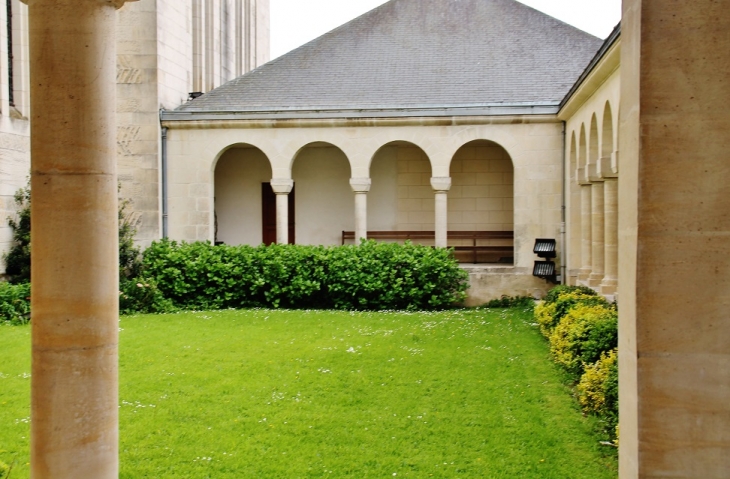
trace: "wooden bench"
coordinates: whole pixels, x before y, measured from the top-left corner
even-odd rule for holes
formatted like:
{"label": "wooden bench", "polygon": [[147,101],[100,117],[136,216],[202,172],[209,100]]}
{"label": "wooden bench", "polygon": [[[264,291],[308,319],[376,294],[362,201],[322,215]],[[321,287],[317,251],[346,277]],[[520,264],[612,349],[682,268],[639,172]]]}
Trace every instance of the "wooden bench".
{"label": "wooden bench", "polygon": [[[514,231],[447,231],[447,241],[448,247],[453,248],[457,258],[461,262],[468,262],[463,259],[467,257],[472,263],[487,262],[513,263],[514,249],[513,243]],[[380,240],[390,240],[403,241],[410,240],[414,242],[435,241],[435,231],[367,231],[367,239]],[[349,240],[355,241],[355,231],[342,231],[342,244]],[[487,256],[491,259],[496,258],[496,261],[479,261],[481,252],[482,256]],[[497,243],[504,244],[480,244],[484,242]]]}

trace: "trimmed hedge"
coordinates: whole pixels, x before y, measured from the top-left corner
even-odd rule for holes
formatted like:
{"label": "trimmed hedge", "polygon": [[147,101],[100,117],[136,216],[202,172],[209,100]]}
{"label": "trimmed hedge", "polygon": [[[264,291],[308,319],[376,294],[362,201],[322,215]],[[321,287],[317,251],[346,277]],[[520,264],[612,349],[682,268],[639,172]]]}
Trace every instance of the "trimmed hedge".
{"label": "trimmed hedge", "polygon": [[6,282],[0,282],[0,323],[21,324],[25,324],[30,321],[30,284],[26,283],[14,284]]}
{"label": "trimmed hedge", "polygon": [[618,421],[618,360],[617,356],[618,336],[618,315],[615,305],[608,303],[605,299],[589,288],[578,286],[558,286],[550,291],[543,302],[535,308],[535,318],[542,334],[549,340],[551,353],[554,361],[564,369],[576,383],[576,393],[584,413],[598,416],[604,424],[604,431],[611,437],[616,437]]}
{"label": "trimmed hedge", "polygon": [[161,293],[174,307],[188,309],[213,309],[255,307],[366,310],[400,309],[405,310],[428,310],[446,308],[464,300],[468,275],[461,269],[449,250],[410,244],[396,244],[367,241],[358,246],[338,246],[332,247],[296,245],[244,246],[212,245],[205,242],[187,243],[164,240],[153,244],[143,253],[142,283],[154,283]]}

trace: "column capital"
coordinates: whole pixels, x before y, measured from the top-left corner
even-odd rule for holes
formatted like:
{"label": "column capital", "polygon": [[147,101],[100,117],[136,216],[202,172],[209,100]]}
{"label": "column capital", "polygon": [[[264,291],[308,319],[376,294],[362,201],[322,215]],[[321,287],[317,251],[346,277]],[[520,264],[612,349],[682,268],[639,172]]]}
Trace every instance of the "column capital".
{"label": "column capital", "polygon": [[584,186],[589,186],[591,183],[586,172],[587,172],[588,168],[586,167],[582,167],[580,168],[576,168],[576,180],[579,185]]}
{"label": "column capital", "polygon": [[359,178],[350,178],[350,185],[354,193],[366,193],[370,190],[372,182],[371,178],[366,178],[363,177]]}
{"label": "column capital", "polygon": [[614,170],[612,166],[612,156],[603,157],[598,160],[598,173],[603,180],[617,177],[617,174]]}
{"label": "column capital", "polygon": [[[114,6],[114,7],[118,9],[122,7],[125,3],[130,2],[135,2],[140,0],[96,0],[100,3],[108,3]],[[35,3],[39,0],[19,0],[24,4],[28,5],[32,3]]]}
{"label": "column capital", "polygon": [[587,177],[590,182],[601,182],[605,179],[601,175],[599,170],[600,166],[597,164],[589,164],[586,169]]}
{"label": "column capital", "polygon": [[270,182],[273,192],[278,195],[283,194],[288,194],[292,191],[294,184],[293,179],[281,179],[273,178]]}
{"label": "column capital", "polygon": [[445,192],[449,191],[451,187],[452,181],[451,177],[432,177],[430,181],[433,189],[437,192]]}

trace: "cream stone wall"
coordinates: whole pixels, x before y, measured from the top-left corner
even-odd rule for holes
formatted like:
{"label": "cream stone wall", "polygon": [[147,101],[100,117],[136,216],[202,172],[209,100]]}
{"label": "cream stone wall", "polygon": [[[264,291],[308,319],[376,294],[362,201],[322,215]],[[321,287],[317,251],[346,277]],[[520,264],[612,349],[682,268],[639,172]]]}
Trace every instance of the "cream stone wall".
{"label": "cream stone wall", "polygon": [[[318,242],[331,245],[335,240],[313,235],[309,238],[300,234],[303,221],[332,221],[331,231],[354,230],[355,218],[352,190],[345,193],[349,173],[352,178],[372,178],[372,189],[368,194],[369,218],[378,217],[378,211],[392,209],[392,192],[377,180],[379,175],[390,175],[394,172],[392,159],[396,160],[396,190],[398,210],[395,219],[395,227],[405,229],[434,229],[433,215],[426,205],[433,202],[433,190],[428,182],[431,177],[449,177],[453,158],[462,147],[475,140],[491,141],[505,150],[493,165],[500,170],[509,170],[506,157],[511,158],[514,178],[513,214],[516,260],[513,272],[530,276],[535,258],[532,249],[536,237],[558,238],[560,223],[561,195],[562,125],[553,119],[540,117],[529,120],[525,118],[476,118],[457,125],[422,120],[385,121],[382,125],[360,126],[346,122],[328,121],[324,126],[305,122],[233,122],[214,124],[165,121],[165,126],[169,127],[170,237],[181,240],[212,240],[214,232],[212,209],[216,160],[229,146],[243,142],[260,149],[271,162],[273,179],[291,179],[294,164],[297,205],[297,243]],[[333,214],[324,214],[302,206],[302,182],[294,160],[301,149],[314,142],[325,142],[342,151],[343,157],[338,166],[336,189],[321,187],[314,191],[322,205],[334,202],[348,206]],[[497,190],[503,206],[511,204],[508,198],[510,171],[494,171],[501,175]],[[381,222],[368,225],[368,229],[392,229],[392,213]],[[418,215],[410,216],[411,211],[404,211],[407,204],[420,209]],[[399,220],[419,218],[405,228]],[[499,225],[510,225],[509,219],[502,213]],[[465,149],[464,157],[456,162],[463,166],[470,153]],[[387,181],[392,189],[393,179],[389,176]],[[402,148],[404,142],[414,146]]]}
{"label": "cream stone wall", "polygon": [[[621,81],[620,60],[621,45],[619,39],[574,93],[558,115],[566,122],[565,162],[566,248],[567,283],[572,284],[589,284],[594,262],[599,259],[604,261],[600,280],[590,285],[603,292],[611,295],[615,292],[617,281],[617,183],[619,176],[619,152],[618,125]],[[600,214],[602,223],[606,227],[596,239],[592,233],[595,225],[593,219],[595,214]],[[602,189],[601,198],[603,205],[597,213],[590,195],[597,193],[598,189]],[[604,251],[603,258],[594,258],[595,246]],[[592,186],[596,184],[596,191],[591,193]],[[615,240],[605,241],[607,235]]]}
{"label": "cream stone wall", "polygon": [[[193,8],[197,0],[141,0],[127,5],[117,13],[117,148],[118,172],[122,197],[131,199],[129,211],[137,222],[137,242],[145,246],[161,236],[160,191],[160,137],[159,108],[172,109],[187,101],[188,93],[194,90],[193,31],[194,27]],[[7,30],[0,27],[0,254],[9,248],[12,235],[5,219],[15,213],[13,194],[26,184],[30,168],[29,116],[27,6],[17,0],[11,0],[13,9],[14,89],[15,108],[8,104]],[[214,33],[211,38],[209,54],[217,68],[208,86],[213,88],[267,61],[269,48],[269,0],[217,0],[209,2],[212,15],[209,31]],[[5,26],[7,9],[1,8],[0,21]]]}
{"label": "cream stone wall", "polygon": [[[18,189],[27,185],[30,173],[29,151],[30,147],[30,128],[28,118],[30,114],[28,84],[28,73],[29,69],[28,54],[27,6],[16,0],[12,0],[13,62],[14,107],[10,105],[9,98],[8,42],[6,25],[7,19],[7,10],[3,7],[0,11],[0,44],[0,253],[8,251],[12,240],[12,231],[7,224],[7,218],[15,215],[16,207],[13,197]],[[5,270],[2,264],[0,271]]]}
{"label": "cream stone wall", "polygon": [[496,231],[511,231],[514,226],[514,171],[511,160],[505,150],[498,145],[486,142],[477,142],[463,147],[457,152],[451,165],[452,186],[449,192],[448,214],[449,230],[473,231],[477,230]]}
{"label": "cream stone wall", "polygon": [[[268,30],[260,24],[268,21],[268,0],[247,0],[248,10],[239,2],[220,0],[205,2],[198,0],[177,1],[142,0],[127,6],[118,13],[119,26],[117,92],[118,165],[122,196],[131,199],[130,210],[137,219],[137,242],[145,246],[161,236],[160,191],[161,175],[159,110],[175,108],[187,100],[189,92],[210,90],[258,65],[269,56],[262,54],[250,58],[251,52],[268,45]],[[199,59],[194,58],[195,28],[200,28]],[[247,36],[242,33],[247,27],[247,20],[252,29]],[[202,84],[195,84],[196,73],[204,80]],[[261,47],[247,44],[259,40],[263,41]],[[199,19],[193,15],[200,12]]]}

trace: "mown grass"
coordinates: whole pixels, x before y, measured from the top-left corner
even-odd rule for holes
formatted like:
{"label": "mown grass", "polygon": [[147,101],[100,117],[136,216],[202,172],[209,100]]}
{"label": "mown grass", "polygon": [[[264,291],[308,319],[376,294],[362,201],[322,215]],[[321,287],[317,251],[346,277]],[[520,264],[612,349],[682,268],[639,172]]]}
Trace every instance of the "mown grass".
{"label": "mown grass", "polygon": [[[559,372],[548,359],[547,346],[531,322],[531,315],[517,310],[461,310],[433,313],[369,313],[249,310],[124,317],[120,323],[120,434],[121,478],[297,478],[342,477],[539,478],[616,478],[615,451],[599,444],[591,419],[582,417]],[[0,461],[17,462],[11,479],[28,478],[29,327],[0,327],[0,405]]]}

